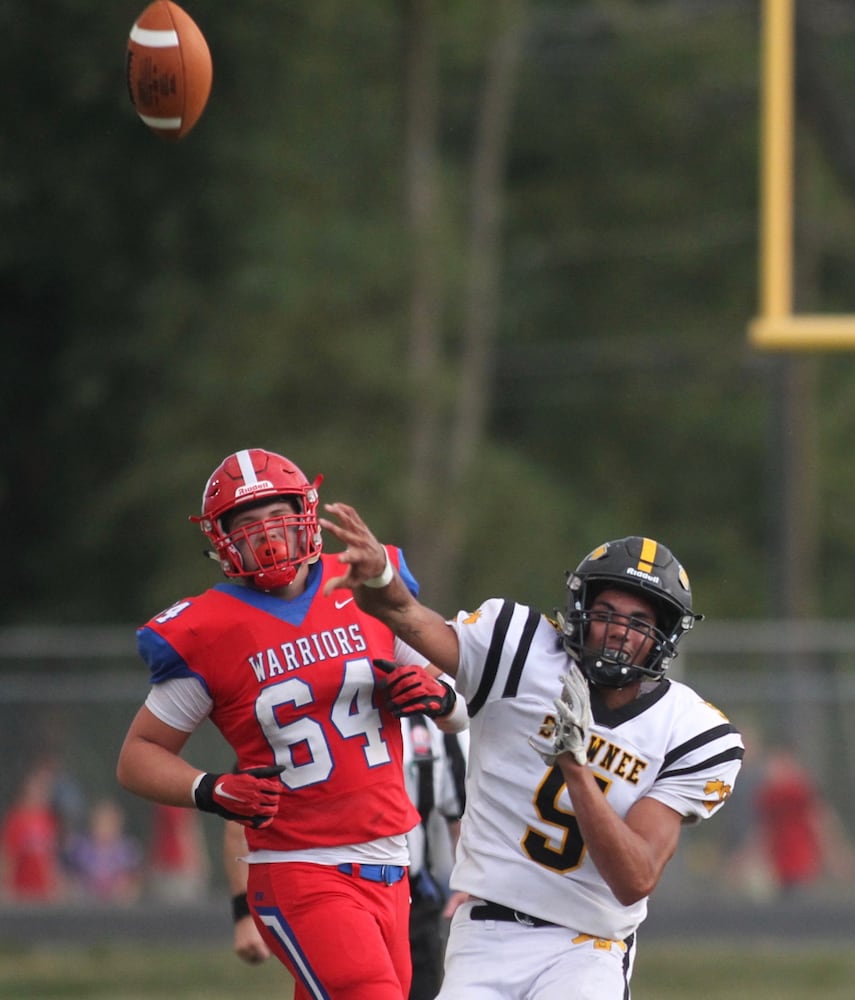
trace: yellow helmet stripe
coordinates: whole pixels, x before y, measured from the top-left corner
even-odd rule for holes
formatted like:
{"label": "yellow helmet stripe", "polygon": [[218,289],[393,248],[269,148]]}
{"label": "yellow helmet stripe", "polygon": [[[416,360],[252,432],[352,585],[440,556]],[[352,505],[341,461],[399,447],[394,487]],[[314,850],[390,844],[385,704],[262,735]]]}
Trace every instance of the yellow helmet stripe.
{"label": "yellow helmet stripe", "polygon": [[642,548],[638,565],[639,570],[649,573],[653,571],[657,548],[657,542],[645,537],[642,541]]}

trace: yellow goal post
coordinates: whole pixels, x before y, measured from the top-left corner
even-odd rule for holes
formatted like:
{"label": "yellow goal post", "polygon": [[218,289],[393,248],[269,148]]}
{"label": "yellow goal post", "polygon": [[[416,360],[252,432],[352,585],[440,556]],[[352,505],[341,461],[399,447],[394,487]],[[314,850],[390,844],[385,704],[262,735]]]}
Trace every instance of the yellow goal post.
{"label": "yellow goal post", "polygon": [[748,330],[749,342],[757,349],[775,351],[823,351],[855,349],[855,315],[793,314],[794,121],[795,117],[795,0],[763,0],[761,42],[762,75],[760,209],[760,315],[750,322]]}

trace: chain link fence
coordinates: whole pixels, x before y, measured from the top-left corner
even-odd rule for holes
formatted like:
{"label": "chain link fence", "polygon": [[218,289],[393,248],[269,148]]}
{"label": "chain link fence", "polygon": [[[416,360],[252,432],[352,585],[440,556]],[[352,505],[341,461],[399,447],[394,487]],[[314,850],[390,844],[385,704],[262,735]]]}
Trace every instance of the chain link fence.
{"label": "chain link fence", "polygon": [[[748,905],[772,902],[773,887],[740,874],[728,875],[729,860],[750,833],[753,794],[768,746],[782,742],[790,746],[815,780],[819,792],[839,819],[844,836],[855,827],[855,730],[851,723],[855,701],[855,622],[706,622],[685,640],[685,648],[672,667],[670,675],[689,684],[724,713],[745,733],[748,750],[744,770],[731,801],[712,821],[686,833],[656,895],[678,908],[700,900],[744,898]],[[152,806],[124,792],[115,781],[115,764],[124,733],[148,690],[147,669],[135,653],[133,626],[101,628],[13,628],[0,631],[0,816],[5,815],[29,771],[40,761],[50,757],[76,796],[79,824],[93,803],[106,797],[118,803],[125,814],[127,830],[145,850],[151,834]],[[209,881],[197,903],[225,911],[227,895],[220,862],[222,825],[217,817],[200,815],[210,870]],[[233,764],[231,751],[211,724],[205,724],[189,740],[184,755],[201,769],[226,770]],[[852,883],[825,876],[809,889],[814,898],[835,901],[851,896]],[[144,890],[136,905],[151,908],[152,902]]]}

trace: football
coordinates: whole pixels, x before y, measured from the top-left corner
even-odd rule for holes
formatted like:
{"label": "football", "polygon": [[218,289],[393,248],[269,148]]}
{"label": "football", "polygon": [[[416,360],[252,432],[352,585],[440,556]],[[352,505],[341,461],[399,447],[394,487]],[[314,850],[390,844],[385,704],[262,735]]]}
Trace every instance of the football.
{"label": "football", "polygon": [[126,77],[130,99],[138,115],[145,125],[160,137],[177,141],[187,135],[202,115],[210,93],[212,81],[212,61],[205,37],[191,17],[180,7],[169,0],[156,0],[141,13],[131,28],[126,48]]}

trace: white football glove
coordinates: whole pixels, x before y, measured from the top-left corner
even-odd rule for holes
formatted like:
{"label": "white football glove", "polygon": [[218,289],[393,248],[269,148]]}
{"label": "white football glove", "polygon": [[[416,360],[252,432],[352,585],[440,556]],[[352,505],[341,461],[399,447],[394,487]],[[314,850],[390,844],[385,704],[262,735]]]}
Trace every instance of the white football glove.
{"label": "white football glove", "polygon": [[590,694],[587,680],[574,663],[568,674],[562,675],[562,689],[560,697],[554,700],[556,715],[554,719],[550,716],[546,717],[537,735],[529,737],[529,743],[548,765],[553,765],[560,754],[569,752],[580,766],[588,763],[587,751],[591,721]]}

